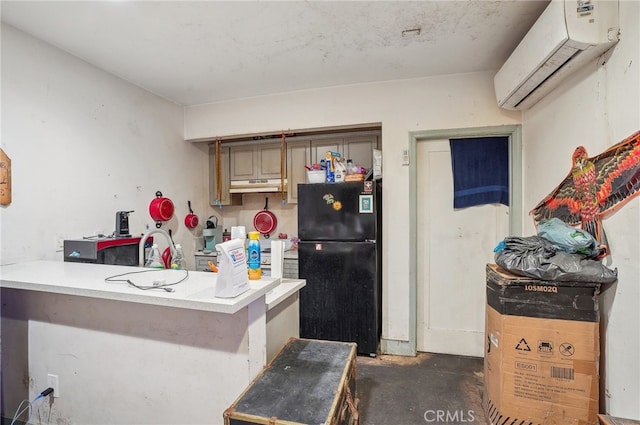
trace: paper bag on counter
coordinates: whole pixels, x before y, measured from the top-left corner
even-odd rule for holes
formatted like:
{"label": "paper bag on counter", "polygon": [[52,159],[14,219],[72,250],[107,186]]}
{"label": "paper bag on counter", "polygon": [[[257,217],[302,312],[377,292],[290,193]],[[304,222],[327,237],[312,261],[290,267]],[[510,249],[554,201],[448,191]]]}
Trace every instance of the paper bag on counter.
{"label": "paper bag on counter", "polygon": [[233,239],[216,245],[216,249],[218,253],[218,270],[217,281],[215,289],[215,296],[222,298],[230,298],[235,297],[243,293],[249,289],[249,284],[246,258],[243,240],[239,239]]}

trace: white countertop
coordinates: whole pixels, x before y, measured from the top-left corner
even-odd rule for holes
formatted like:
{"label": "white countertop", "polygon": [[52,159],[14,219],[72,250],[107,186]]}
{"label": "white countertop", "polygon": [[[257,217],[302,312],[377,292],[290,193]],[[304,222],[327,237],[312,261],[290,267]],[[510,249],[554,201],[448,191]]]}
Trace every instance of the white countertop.
{"label": "white countertop", "polygon": [[[218,298],[214,295],[217,273],[190,271],[188,279],[171,287],[175,292],[168,292],[159,289],[141,290],[122,282],[106,282],[105,278],[123,273],[138,272],[149,269],[134,267],[64,262],[60,261],[34,261],[0,266],[0,287],[88,297],[206,311],[233,314],[279,286],[281,279],[264,278],[250,282],[250,290],[234,298]],[[185,271],[177,270],[161,270],[134,274],[127,276],[131,281],[139,285],[151,285],[154,280],[164,280],[167,284],[181,279],[185,275]],[[266,302],[279,302],[304,285],[304,280],[285,279],[287,284],[274,292]]]}
{"label": "white countertop", "polygon": [[306,281],[302,279],[291,279],[283,278],[280,284],[266,294],[266,298],[267,310],[270,310],[279,304],[290,296],[294,293],[297,292],[306,285]]}

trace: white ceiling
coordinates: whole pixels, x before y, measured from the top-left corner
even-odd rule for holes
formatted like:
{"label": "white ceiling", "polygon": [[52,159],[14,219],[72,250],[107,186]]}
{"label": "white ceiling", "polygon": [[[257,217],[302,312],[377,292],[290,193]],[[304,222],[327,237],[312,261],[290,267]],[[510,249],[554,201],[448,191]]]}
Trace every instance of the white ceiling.
{"label": "white ceiling", "polygon": [[[491,1],[487,0],[453,1],[191,1],[1,1],[2,21],[31,34],[122,78],[179,104],[189,105],[322,87],[498,69],[550,1]],[[419,34],[403,34],[404,30],[419,29]]]}

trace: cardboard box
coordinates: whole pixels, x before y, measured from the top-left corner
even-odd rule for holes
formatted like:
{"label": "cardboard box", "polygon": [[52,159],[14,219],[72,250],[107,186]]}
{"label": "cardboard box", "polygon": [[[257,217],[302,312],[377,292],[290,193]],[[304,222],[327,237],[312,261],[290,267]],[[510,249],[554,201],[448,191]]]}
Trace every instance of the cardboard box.
{"label": "cardboard box", "polygon": [[484,362],[485,382],[484,405],[487,416],[492,424],[523,423],[530,424],[597,425],[599,400],[599,316],[598,301],[599,285],[595,283],[571,282],[552,282],[514,276],[494,265],[487,265],[486,344]]}

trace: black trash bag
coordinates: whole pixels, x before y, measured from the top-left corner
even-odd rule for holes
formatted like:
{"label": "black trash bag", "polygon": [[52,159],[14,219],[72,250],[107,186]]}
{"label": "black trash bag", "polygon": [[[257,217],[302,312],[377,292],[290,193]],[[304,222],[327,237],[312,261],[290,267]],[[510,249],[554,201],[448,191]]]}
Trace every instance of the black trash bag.
{"label": "black trash bag", "polygon": [[559,251],[547,240],[539,236],[531,236],[527,237],[506,237],[495,249],[495,260],[498,265],[516,275],[552,281],[562,281],[608,283],[614,283],[617,279],[617,269],[611,270],[600,262],[586,257],[580,254],[575,254]]}

